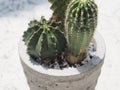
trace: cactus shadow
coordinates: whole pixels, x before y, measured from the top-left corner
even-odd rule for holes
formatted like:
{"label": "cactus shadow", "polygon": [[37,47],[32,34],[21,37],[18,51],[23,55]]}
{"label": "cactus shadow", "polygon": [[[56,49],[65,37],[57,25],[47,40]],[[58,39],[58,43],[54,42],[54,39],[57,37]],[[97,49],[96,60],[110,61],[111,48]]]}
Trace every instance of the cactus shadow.
{"label": "cactus shadow", "polygon": [[34,61],[35,60],[31,57],[29,57],[29,61],[34,65],[38,65],[36,66],[40,65],[38,62]]}
{"label": "cactus shadow", "polygon": [[91,70],[96,67],[101,63],[102,63],[103,60],[99,58],[101,57],[99,57],[95,55],[92,57],[93,58],[89,60],[88,63],[82,66],[77,68],[77,69],[80,73],[85,72]]}

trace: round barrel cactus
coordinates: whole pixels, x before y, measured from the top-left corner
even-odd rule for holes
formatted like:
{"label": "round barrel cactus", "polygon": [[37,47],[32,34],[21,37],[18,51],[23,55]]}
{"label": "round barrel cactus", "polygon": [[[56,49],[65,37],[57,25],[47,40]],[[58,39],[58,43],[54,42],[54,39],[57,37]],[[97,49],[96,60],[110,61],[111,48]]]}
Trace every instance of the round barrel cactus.
{"label": "round barrel cactus", "polygon": [[61,30],[60,27],[59,27],[61,23],[60,22],[56,22],[53,20],[52,19],[48,20],[47,20],[42,17],[40,21],[35,21],[37,20],[32,21],[29,23],[29,27],[27,31],[24,33],[23,38],[24,41],[28,48],[27,49],[28,54],[33,57],[36,58],[37,58],[37,62],[43,63],[44,64],[46,62],[50,62],[52,60],[57,59],[57,57],[58,57],[65,51],[66,45],[66,40],[63,34],[62,32],[61,34]]}
{"label": "round barrel cactus", "polygon": [[97,25],[97,13],[98,11],[97,6],[94,1],[95,0],[73,0],[68,6],[66,14],[65,27],[66,31],[66,35],[69,47],[69,52],[67,58],[67,60],[71,63],[75,63],[73,64],[81,62],[86,57],[87,51],[89,44],[90,43],[94,33],[95,29]]}

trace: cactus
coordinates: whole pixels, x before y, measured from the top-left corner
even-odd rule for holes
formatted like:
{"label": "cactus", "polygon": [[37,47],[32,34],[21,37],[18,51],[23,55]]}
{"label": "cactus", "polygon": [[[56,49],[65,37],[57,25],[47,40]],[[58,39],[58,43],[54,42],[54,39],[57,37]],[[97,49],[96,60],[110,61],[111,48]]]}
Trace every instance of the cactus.
{"label": "cactus", "polygon": [[53,17],[54,17],[58,20],[56,21],[60,21],[64,22],[65,17],[65,13],[68,5],[71,0],[47,0],[52,3],[51,9],[53,10]]}
{"label": "cactus", "polygon": [[95,29],[97,25],[97,15],[98,9],[97,11],[97,6],[94,1],[95,0],[73,0],[68,6],[66,14],[65,25],[67,41],[68,41],[69,52],[67,56],[67,60],[71,63],[73,64],[81,62],[86,56],[88,47],[91,40],[93,36]]}
{"label": "cactus", "polygon": [[32,21],[29,23],[29,27],[27,31],[25,32],[24,33],[23,37],[23,41],[25,41],[25,45],[26,44],[28,48],[27,47],[27,51],[29,55],[38,59],[40,59],[36,61],[44,64],[45,62],[49,62],[54,59],[55,59],[61,55],[65,50],[66,46],[66,40],[64,36],[61,32],[59,27],[61,23],[57,22],[53,22],[55,21],[51,19],[49,20],[47,20],[42,17],[40,21],[35,21],[37,20]]}

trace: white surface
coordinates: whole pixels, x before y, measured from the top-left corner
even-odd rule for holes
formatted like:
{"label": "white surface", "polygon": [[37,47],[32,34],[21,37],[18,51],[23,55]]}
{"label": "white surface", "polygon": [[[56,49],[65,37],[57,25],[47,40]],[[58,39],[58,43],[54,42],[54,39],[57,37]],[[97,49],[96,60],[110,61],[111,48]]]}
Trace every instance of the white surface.
{"label": "white surface", "polygon": [[[29,88],[27,84],[25,76],[23,72],[22,67],[20,63],[18,52],[18,44],[19,40],[23,33],[27,28],[27,24],[30,20],[35,19],[39,19],[41,15],[45,15],[47,17],[51,16],[47,13],[49,13],[49,11],[45,9],[48,9],[50,5],[49,4],[45,5],[39,2],[43,0],[36,0],[38,1],[37,5],[36,3],[32,4],[33,3],[28,3],[28,0],[19,0],[19,3],[21,3],[21,1],[25,1],[22,7],[22,9],[16,10],[13,9],[17,7],[10,9],[9,8],[9,4],[11,0],[5,3],[7,3],[8,8],[1,8],[5,6],[4,5],[0,5],[0,90],[29,90]],[[120,90],[120,53],[119,55],[120,49],[120,0],[96,0],[97,3],[99,7],[99,17],[98,26],[97,30],[101,33],[106,43],[106,55],[105,62],[103,66],[101,75],[99,79],[99,81],[97,85],[96,90]],[[12,0],[15,1],[17,0]],[[8,0],[4,0],[6,1]]]}

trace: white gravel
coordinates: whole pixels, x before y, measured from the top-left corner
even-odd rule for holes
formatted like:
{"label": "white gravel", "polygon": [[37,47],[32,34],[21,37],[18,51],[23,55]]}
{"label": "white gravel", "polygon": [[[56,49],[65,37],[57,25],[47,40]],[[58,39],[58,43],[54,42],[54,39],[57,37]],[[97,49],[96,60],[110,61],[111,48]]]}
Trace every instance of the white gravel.
{"label": "white gravel", "polygon": [[[31,20],[35,19],[39,20],[39,18],[43,15],[47,18],[51,16],[50,5],[51,4],[47,3],[46,4],[47,0],[0,0],[0,90],[30,90],[26,81],[25,75],[24,75],[22,67],[20,63],[20,61],[18,53],[18,44],[21,37],[23,33],[27,28],[27,23]],[[118,0],[96,0],[97,3],[99,7],[99,17],[97,30],[101,33],[106,43],[106,56],[104,66],[103,64],[102,72],[97,85],[96,90],[120,90],[120,53],[119,55],[120,47],[120,1]]]}

